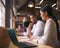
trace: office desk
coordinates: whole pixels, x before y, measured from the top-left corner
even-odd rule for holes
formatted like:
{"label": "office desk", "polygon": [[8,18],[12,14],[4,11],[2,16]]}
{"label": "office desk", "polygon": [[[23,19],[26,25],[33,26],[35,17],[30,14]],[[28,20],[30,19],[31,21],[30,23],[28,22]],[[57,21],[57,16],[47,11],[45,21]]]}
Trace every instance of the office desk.
{"label": "office desk", "polygon": [[[2,27],[0,27],[0,48],[20,48],[18,47],[12,43],[8,33],[6,28]],[[50,46],[42,45],[38,44],[38,47],[36,48],[52,48]],[[17,36],[18,41],[20,42],[21,41],[21,37],[19,36]]]}
{"label": "office desk", "polygon": [[[38,46],[34,48],[53,48],[51,47],[46,45],[37,44]],[[8,48],[20,48],[16,46],[11,42]]]}
{"label": "office desk", "polygon": [[10,43],[8,48],[20,48],[18,47],[11,42]]}
{"label": "office desk", "polygon": [[[37,44],[38,46],[34,48],[53,48],[53,47],[46,45],[42,45],[35,42],[29,41],[31,43]],[[21,36],[17,36],[18,41],[21,42]]]}

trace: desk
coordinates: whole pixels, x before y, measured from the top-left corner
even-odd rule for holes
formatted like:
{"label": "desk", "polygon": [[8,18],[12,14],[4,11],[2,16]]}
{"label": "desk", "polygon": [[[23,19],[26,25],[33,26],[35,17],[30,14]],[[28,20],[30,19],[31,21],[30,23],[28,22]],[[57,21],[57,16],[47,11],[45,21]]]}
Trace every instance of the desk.
{"label": "desk", "polygon": [[8,48],[20,48],[18,47],[11,42],[10,43]]}
{"label": "desk", "polygon": [[[0,48],[20,48],[18,47],[12,43],[9,36],[6,28],[0,27]],[[50,46],[42,45],[38,44],[38,47],[36,48],[52,48]],[[17,36],[18,41],[20,42],[21,41],[21,37],[19,36]]]}
{"label": "desk", "polygon": [[[42,45],[34,42],[30,42],[38,45],[38,46],[34,48],[53,48],[53,47],[46,45]],[[21,42],[21,36],[17,36],[18,41]]]}
{"label": "desk", "polygon": [[[51,48],[53,47],[46,45],[42,45],[34,42],[30,42],[38,45],[38,46],[34,48]],[[18,47],[11,42],[10,43],[8,48],[20,48]],[[21,42],[21,37],[19,36],[17,36],[18,41]]]}

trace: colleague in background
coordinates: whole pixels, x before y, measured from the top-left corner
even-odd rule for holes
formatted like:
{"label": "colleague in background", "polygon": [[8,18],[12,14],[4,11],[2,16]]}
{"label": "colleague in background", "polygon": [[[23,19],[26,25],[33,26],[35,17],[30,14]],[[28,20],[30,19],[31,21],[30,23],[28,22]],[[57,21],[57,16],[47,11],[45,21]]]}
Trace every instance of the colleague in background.
{"label": "colleague in background", "polygon": [[26,32],[26,28],[21,24],[19,24],[18,27],[18,32]]}
{"label": "colleague in background", "polygon": [[43,44],[49,45],[55,48],[59,48],[59,47],[58,44],[59,46],[58,38],[59,40],[58,35],[59,30],[57,29],[59,29],[58,26],[59,28],[56,17],[53,15],[53,12],[51,6],[47,5],[43,7],[40,9],[41,18],[45,21],[46,21],[45,25],[44,32],[43,36],[39,38],[41,39],[38,40],[38,43]]}
{"label": "colleague in background", "polygon": [[21,24],[19,24],[17,28],[17,34],[18,36],[23,35],[24,32],[26,32],[26,27],[25,27]]}
{"label": "colleague in background", "polygon": [[33,38],[37,36],[42,36],[43,35],[44,27],[44,22],[40,20],[38,20],[36,15],[32,14],[31,13],[30,18],[31,22],[28,27],[27,29],[28,35],[27,35],[29,38],[33,37]]}
{"label": "colleague in background", "polygon": [[30,18],[26,16],[26,17],[23,18],[23,25],[27,28],[28,27],[30,22]]}

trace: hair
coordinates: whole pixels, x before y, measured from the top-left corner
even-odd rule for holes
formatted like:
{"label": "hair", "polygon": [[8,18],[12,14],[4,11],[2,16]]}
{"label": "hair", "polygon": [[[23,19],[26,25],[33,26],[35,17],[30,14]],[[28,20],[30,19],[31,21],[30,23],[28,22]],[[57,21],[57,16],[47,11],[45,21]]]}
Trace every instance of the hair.
{"label": "hair", "polygon": [[33,16],[37,18],[37,16],[36,15],[31,13],[29,17],[32,15]]}
{"label": "hair", "polygon": [[57,29],[58,39],[59,41],[59,27],[56,16],[53,14],[52,7],[48,5],[47,5],[43,7],[39,10],[43,12],[47,11],[49,17],[53,19],[56,24]]}
{"label": "hair", "polygon": [[36,18],[38,19],[36,20],[41,20],[43,19],[39,16],[35,14],[30,14],[31,17],[31,15],[34,16]]}

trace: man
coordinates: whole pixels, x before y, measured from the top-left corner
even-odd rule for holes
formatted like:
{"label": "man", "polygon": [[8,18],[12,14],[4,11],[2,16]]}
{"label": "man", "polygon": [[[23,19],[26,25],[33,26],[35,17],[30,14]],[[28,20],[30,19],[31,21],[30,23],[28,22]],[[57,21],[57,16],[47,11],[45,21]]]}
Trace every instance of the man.
{"label": "man", "polygon": [[42,36],[43,35],[44,27],[44,22],[40,20],[38,20],[36,16],[32,14],[31,16],[30,14],[30,18],[31,22],[29,25],[27,29],[28,35],[27,35],[29,38],[33,36],[35,37],[36,36]]}

